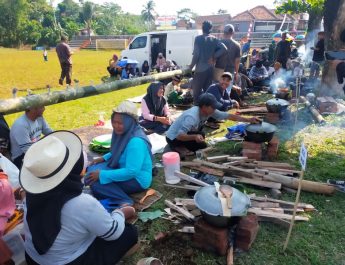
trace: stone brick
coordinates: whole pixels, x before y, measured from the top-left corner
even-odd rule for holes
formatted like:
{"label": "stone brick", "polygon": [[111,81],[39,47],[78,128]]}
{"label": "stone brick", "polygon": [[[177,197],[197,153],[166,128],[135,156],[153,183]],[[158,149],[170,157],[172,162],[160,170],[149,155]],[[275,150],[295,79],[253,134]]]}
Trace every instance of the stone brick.
{"label": "stone brick", "polygon": [[222,256],[226,255],[229,244],[228,243],[228,228],[220,228],[212,226],[203,220],[201,219],[195,223],[195,234],[193,235],[193,239],[195,246],[205,250],[214,252]]}
{"label": "stone brick", "polygon": [[247,215],[249,216],[242,217],[237,227],[236,232],[236,238],[235,245],[236,247],[241,249],[247,251],[249,250],[256,237],[257,233],[259,229],[258,219],[256,215]]}
{"label": "stone brick", "polygon": [[242,148],[244,149],[255,150],[262,150],[262,143],[258,143],[246,141],[245,140],[242,144]]}
{"label": "stone brick", "polygon": [[280,120],[280,113],[267,113],[265,116],[264,120],[269,123],[274,124],[278,123]]}
{"label": "stone brick", "polygon": [[244,157],[248,157],[249,159],[262,160],[262,149],[253,150],[249,149],[244,149],[242,150],[242,154]]}
{"label": "stone brick", "polygon": [[277,158],[278,154],[279,142],[279,140],[275,135],[269,143],[268,142],[267,149],[267,158],[271,160],[273,160]]}

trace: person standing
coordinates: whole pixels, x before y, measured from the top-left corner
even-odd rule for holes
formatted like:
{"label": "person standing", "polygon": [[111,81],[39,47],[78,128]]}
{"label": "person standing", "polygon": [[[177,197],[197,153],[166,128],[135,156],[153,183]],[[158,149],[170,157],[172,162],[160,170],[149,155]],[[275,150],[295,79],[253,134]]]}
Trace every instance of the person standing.
{"label": "person standing", "polygon": [[72,61],[71,57],[73,53],[70,48],[71,47],[67,44],[68,40],[69,39],[65,36],[61,36],[61,40],[60,44],[57,45],[56,50],[60,62],[61,70],[61,75],[59,80],[59,84],[63,86],[63,81],[66,76],[66,84],[70,85],[71,84],[72,66]]}
{"label": "person standing", "polygon": [[238,71],[240,62],[241,51],[240,44],[232,38],[234,33],[234,28],[232,24],[227,24],[224,28],[224,36],[221,42],[225,45],[227,49],[226,53],[225,53],[216,60],[213,79],[217,82],[219,82],[221,77],[224,72],[230,72],[236,79]]}
{"label": "person standing", "polygon": [[12,159],[14,164],[20,169],[21,169],[23,161],[24,155],[31,145],[39,140],[42,134],[47,135],[53,131],[43,117],[43,114],[45,110],[44,106],[41,107],[33,107],[26,110],[24,114],[15,121],[10,131],[10,138]]}
{"label": "person standing", "polygon": [[276,47],[276,43],[273,39],[272,42],[269,46],[268,55],[268,60],[270,64],[270,65],[274,62],[274,58]]}
{"label": "person standing", "polygon": [[201,94],[205,92],[207,88],[211,85],[213,77],[214,61],[226,52],[226,47],[215,37],[210,34],[212,27],[212,23],[209,21],[204,21],[202,25],[202,30],[203,34],[196,37],[194,44],[193,57],[190,66],[191,71],[195,65],[195,71],[192,84],[193,96],[195,105],[198,104],[198,101]]}
{"label": "person standing", "polygon": [[310,73],[310,78],[318,78],[320,73],[320,69],[323,64],[325,59],[324,54],[325,50],[324,41],[324,32],[319,32],[318,35],[318,41],[315,46],[310,48],[314,51],[312,61],[313,61],[311,66]]}
{"label": "person standing", "polygon": [[45,48],[43,53],[44,61],[48,61],[48,54],[46,49]]}
{"label": "person standing", "polygon": [[285,70],[287,67],[287,65],[286,64],[289,58],[290,58],[291,50],[290,42],[286,40],[287,34],[285,31],[283,34],[282,32],[282,40],[278,42],[276,49],[275,56],[276,61],[282,64],[282,66]]}

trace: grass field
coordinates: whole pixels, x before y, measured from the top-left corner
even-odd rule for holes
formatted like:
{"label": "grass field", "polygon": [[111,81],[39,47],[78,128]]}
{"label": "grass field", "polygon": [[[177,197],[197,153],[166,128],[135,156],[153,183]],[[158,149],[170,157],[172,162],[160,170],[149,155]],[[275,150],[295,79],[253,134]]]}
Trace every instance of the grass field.
{"label": "grass field", "polygon": [[[256,240],[249,252],[236,254],[235,264],[252,265],[280,265],[284,264],[293,265],[345,265],[345,193],[337,193],[330,197],[302,192],[301,201],[315,205],[318,211],[310,215],[310,222],[296,223],[287,252],[282,254],[282,248],[287,234],[287,230],[270,223],[262,223]],[[280,139],[284,140],[279,149],[279,160],[289,162],[298,166],[298,152],[299,144],[304,140],[309,152],[308,164],[305,178],[325,182],[328,178],[345,179],[345,122],[344,117],[327,116],[328,126],[321,127],[314,124],[307,112],[301,111],[300,122],[296,135],[292,135],[291,125],[280,125],[278,133]],[[56,87],[59,74],[59,67],[56,56],[53,52],[49,52],[49,62],[44,64],[41,52],[0,49],[0,98],[11,97],[11,89],[14,85],[20,88],[41,88],[48,84]],[[210,265],[225,264],[225,258],[216,256],[193,248],[191,240],[188,236],[179,236],[158,245],[153,243],[154,236],[159,232],[166,232],[175,230],[176,226],[164,219],[143,224],[138,222],[142,246],[135,256],[125,260],[123,264],[130,265],[135,265],[135,261],[146,256],[155,256],[164,261],[166,265]],[[54,129],[70,129],[93,124],[97,121],[100,112],[105,112],[108,118],[112,108],[125,98],[136,96],[145,93],[146,85],[109,93],[46,107],[45,117]],[[102,76],[106,75],[106,65],[108,60],[113,52],[82,51],[74,54],[74,77],[80,80],[80,84],[89,84],[90,80],[99,81]],[[186,192],[163,188],[164,178],[161,170],[159,176],[154,179],[153,187],[163,193],[163,198],[186,197]],[[217,154],[238,154],[239,147],[229,142],[217,145]],[[246,191],[261,194],[268,194],[267,190],[259,190],[248,187]],[[6,115],[7,120],[10,124],[21,114]],[[164,209],[164,203],[161,199],[152,209]],[[285,193],[283,199],[294,201],[294,195]],[[233,123],[228,122],[222,125],[222,129]],[[216,135],[224,135],[223,131]]]}

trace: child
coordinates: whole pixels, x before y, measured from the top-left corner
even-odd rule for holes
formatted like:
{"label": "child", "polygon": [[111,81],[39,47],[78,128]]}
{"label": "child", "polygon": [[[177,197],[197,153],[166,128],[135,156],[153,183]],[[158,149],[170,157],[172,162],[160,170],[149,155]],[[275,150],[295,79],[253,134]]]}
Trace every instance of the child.
{"label": "child", "polygon": [[48,61],[48,56],[47,51],[45,48],[43,53],[44,61]]}

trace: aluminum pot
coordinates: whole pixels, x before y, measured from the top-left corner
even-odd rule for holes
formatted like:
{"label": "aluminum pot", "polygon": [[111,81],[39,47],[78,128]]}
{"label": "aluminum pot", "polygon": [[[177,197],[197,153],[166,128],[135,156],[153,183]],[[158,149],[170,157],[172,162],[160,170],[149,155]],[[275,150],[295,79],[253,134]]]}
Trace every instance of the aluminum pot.
{"label": "aluminum pot", "polygon": [[268,111],[268,112],[275,113],[280,113],[284,111],[288,108],[289,104],[289,102],[283,99],[278,98],[274,98],[269,100],[266,102],[266,107]]}
{"label": "aluminum pot", "polygon": [[227,227],[236,224],[241,216],[245,216],[247,214],[247,210],[250,206],[250,200],[248,196],[236,189],[232,187],[232,192],[231,201],[232,205],[231,212],[231,217],[223,216],[222,206],[217,193],[215,186],[207,186],[199,189],[194,196],[194,201],[196,206],[200,210],[205,221],[214,226],[219,227]]}
{"label": "aluminum pot", "polygon": [[245,140],[247,141],[259,143],[271,141],[277,128],[276,126],[266,122],[263,122],[259,124],[251,124],[247,125],[245,129],[246,133]]}

